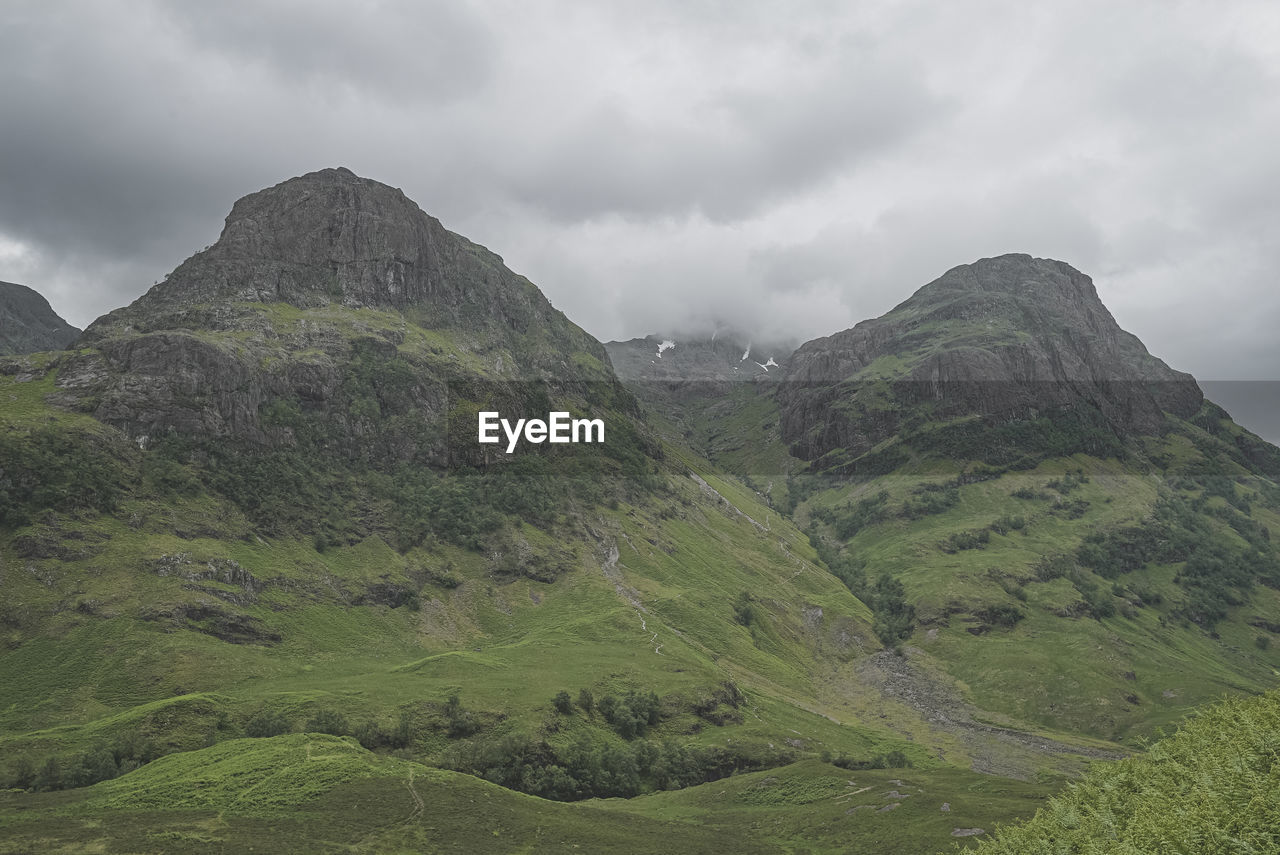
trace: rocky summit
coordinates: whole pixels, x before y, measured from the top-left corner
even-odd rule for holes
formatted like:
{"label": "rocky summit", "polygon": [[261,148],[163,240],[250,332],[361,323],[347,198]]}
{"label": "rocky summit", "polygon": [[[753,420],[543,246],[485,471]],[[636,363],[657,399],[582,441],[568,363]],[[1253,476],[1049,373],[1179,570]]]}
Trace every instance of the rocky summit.
{"label": "rocky summit", "polygon": [[[554,308],[532,283],[508,269],[498,255],[448,230],[397,189],[338,168],[308,173],[236,201],[217,242],[187,260],[138,300],[95,321],[82,336],[86,351],[72,359],[59,376],[59,387],[73,405],[143,443],[176,430],[185,436],[231,438],[262,446],[293,444],[300,432],[294,414],[321,414],[341,424],[337,448],[367,449],[370,439],[383,435],[380,451],[398,460],[426,454],[418,427],[437,420],[445,412],[450,383],[491,383],[493,395],[517,394],[515,381],[546,380],[614,383],[605,348]],[[364,406],[351,410],[354,374],[363,372],[374,381]],[[394,436],[387,436],[393,413],[401,417]]]}
{"label": "rocky summit", "polygon": [[71,344],[80,333],[79,329],[69,324],[54,312],[47,300],[37,292],[25,286],[13,283],[0,282],[0,356],[32,353],[41,351],[60,350]]}
{"label": "rocky summit", "polygon": [[235,320],[235,307],[248,303],[285,303],[301,309],[331,306],[416,312],[420,325],[429,328],[459,327],[488,332],[503,343],[543,326],[549,335],[572,333],[578,346],[589,346],[587,336],[565,320],[529,281],[507,269],[498,255],[448,230],[397,189],[337,167],[313,172],[246,196],[235,203],[217,242],[190,258],[135,303],[94,322],[86,332],[89,343],[123,331],[222,326]]}
{"label": "rocky summit", "polygon": [[1064,262],[1013,253],[953,268],[883,316],[801,346],[792,357],[779,392],[784,437],[796,455],[813,461],[838,448],[854,459],[895,435],[973,416],[988,426],[1069,413],[1118,434],[1159,434],[1167,412],[1186,418],[1200,409],[1203,397],[1192,376],[1172,369],[1148,352],[1139,339],[1121,328],[1103,304],[1091,279]]}

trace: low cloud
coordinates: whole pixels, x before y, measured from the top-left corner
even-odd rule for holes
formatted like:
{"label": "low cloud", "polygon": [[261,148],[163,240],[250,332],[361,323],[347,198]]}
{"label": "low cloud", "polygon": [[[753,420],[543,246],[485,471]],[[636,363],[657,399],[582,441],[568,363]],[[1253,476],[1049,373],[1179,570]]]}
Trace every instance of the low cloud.
{"label": "low cloud", "polygon": [[1082,3],[1050,7],[994,0],[952,5],[805,3],[656,2],[626,7],[579,3],[237,2],[196,7],[162,0],[47,3],[19,0],[0,10],[4,131],[0,138],[0,278],[33,285],[76,325],[134,299],[188,255],[214,240],[235,198],[295,175],[336,164],[397,186],[446,225],[499,252],[587,330],[606,340],[719,323],[798,340],[830,333],[888,309],[952,266],[1011,250],[1058,258],[1092,275],[1117,318],[1171,364],[1207,378],[1267,377],[1280,359],[1275,271],[1280,260],[1280,56],[1280,9],[1268,3]]}

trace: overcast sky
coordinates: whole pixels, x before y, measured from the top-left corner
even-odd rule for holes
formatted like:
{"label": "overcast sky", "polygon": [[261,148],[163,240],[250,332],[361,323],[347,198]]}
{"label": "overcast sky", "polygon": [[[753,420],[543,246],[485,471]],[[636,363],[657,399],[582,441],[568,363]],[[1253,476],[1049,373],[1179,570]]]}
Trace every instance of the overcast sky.
{"label": "overcast sky", "polygon": [[1279,378],[1280,340],[1280,4],[1272,2],[787,2],[366,2],[74,2],[5,0],[0,13],[0,279],[32,285],[77,326],[138,296],[191,253],[214,241],[235,198],[304,172],[338,164],[400,188],[446,226],[492,248],[597,338],[626,338],[720,320],[774,336],[815,337],[882,313],[951,266],[1011,250],[1062,259],[1091,275],[1118,321],[1174,366],[1206,379]]}

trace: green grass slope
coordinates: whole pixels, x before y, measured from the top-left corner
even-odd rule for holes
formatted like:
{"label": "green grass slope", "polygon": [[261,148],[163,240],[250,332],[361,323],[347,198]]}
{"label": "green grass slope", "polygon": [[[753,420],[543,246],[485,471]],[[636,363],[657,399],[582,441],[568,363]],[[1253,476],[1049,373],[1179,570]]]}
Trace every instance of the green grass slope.
{"label": "green grass slope", "polygon": [[0,793],[0,852],[72,852],[95,851],[146,852],[393,852],[426,851],[493,852],[606,851],[660,854],[675,845],[682,851],[715,851],[723,840],[742,852],[769,852],[742,833],[731,834],[585,806],[550,803],[462,775],[370,753],[351,740],[314,734],[296,734],[268,739],[234,740],[206,749],[162,758],[121,778],[84,789],[30,796]]}
{"label": "green grass slope", "polygon": [[1134,439],[1113,457],[1043,455],[1035,466],[1004,467],[932,447],[918,436],[892,473],[854,480],[801,476],[794,480],[795,517],[830,566],[877,612],[876,629],[884,643],[903,645],[922,668],[936,668],[991,721],[1113,739],[1140,737],[1226,692],[1256,693],[1275,687],[1280,651],[1274,645],[1280,601],[1280,556],[1270,537],[1280,524],[1280,488],[1245,451],[1244,433],[1209,404],[1191,422],[1173,419],[1165,436]]}
{"label": "green grass slope", "polygon": [[1059,855],[1065,853],[1123,853],[1127,855],[1182,853],[1201,855],[1262,855],[1280,850],[1280,742],[1280,695],[1272,693],[1252,699],[1226,699],[1188,720],[1177,733],[1154,742],[1144,756],[1098,767],[1022,825],[1002,828],[994,839],[977,850],[985,855]]}
{"label": "green grass slope", "polygon": [[83,789],[37,794],[0,793],[0,852],[46,851],[207,852],[234,851],[319,852],[462,851],[487,853],[589,851],[632,853],[689,852],[832,853],[869,848],[889,854],[935,851],[960,832],[972,832],[999,819],[1029,815],[1050,791],[1044,785],[1024,784],[953,770],[843,770],[813,760],[678,791],[639,797],[559,804],[516,793],[474,778],[367,751],[350,738],[300,733],[266,739],[233,739],[212,747],[161,758],[120,778]]}

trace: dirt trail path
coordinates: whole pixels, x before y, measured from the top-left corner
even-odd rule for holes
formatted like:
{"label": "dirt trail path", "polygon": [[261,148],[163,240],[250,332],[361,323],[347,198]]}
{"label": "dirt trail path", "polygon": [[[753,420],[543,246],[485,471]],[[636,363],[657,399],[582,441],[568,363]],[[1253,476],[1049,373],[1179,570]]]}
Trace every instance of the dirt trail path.
{"label": "dirt trail path", "polygon": [[404,821],[406,823],[414,820],[421,816],[425,809],[425,804],[413,785],[414,771],[410,770],[408,779],[405,785],[411,796],[414,804],[414,808]]}

